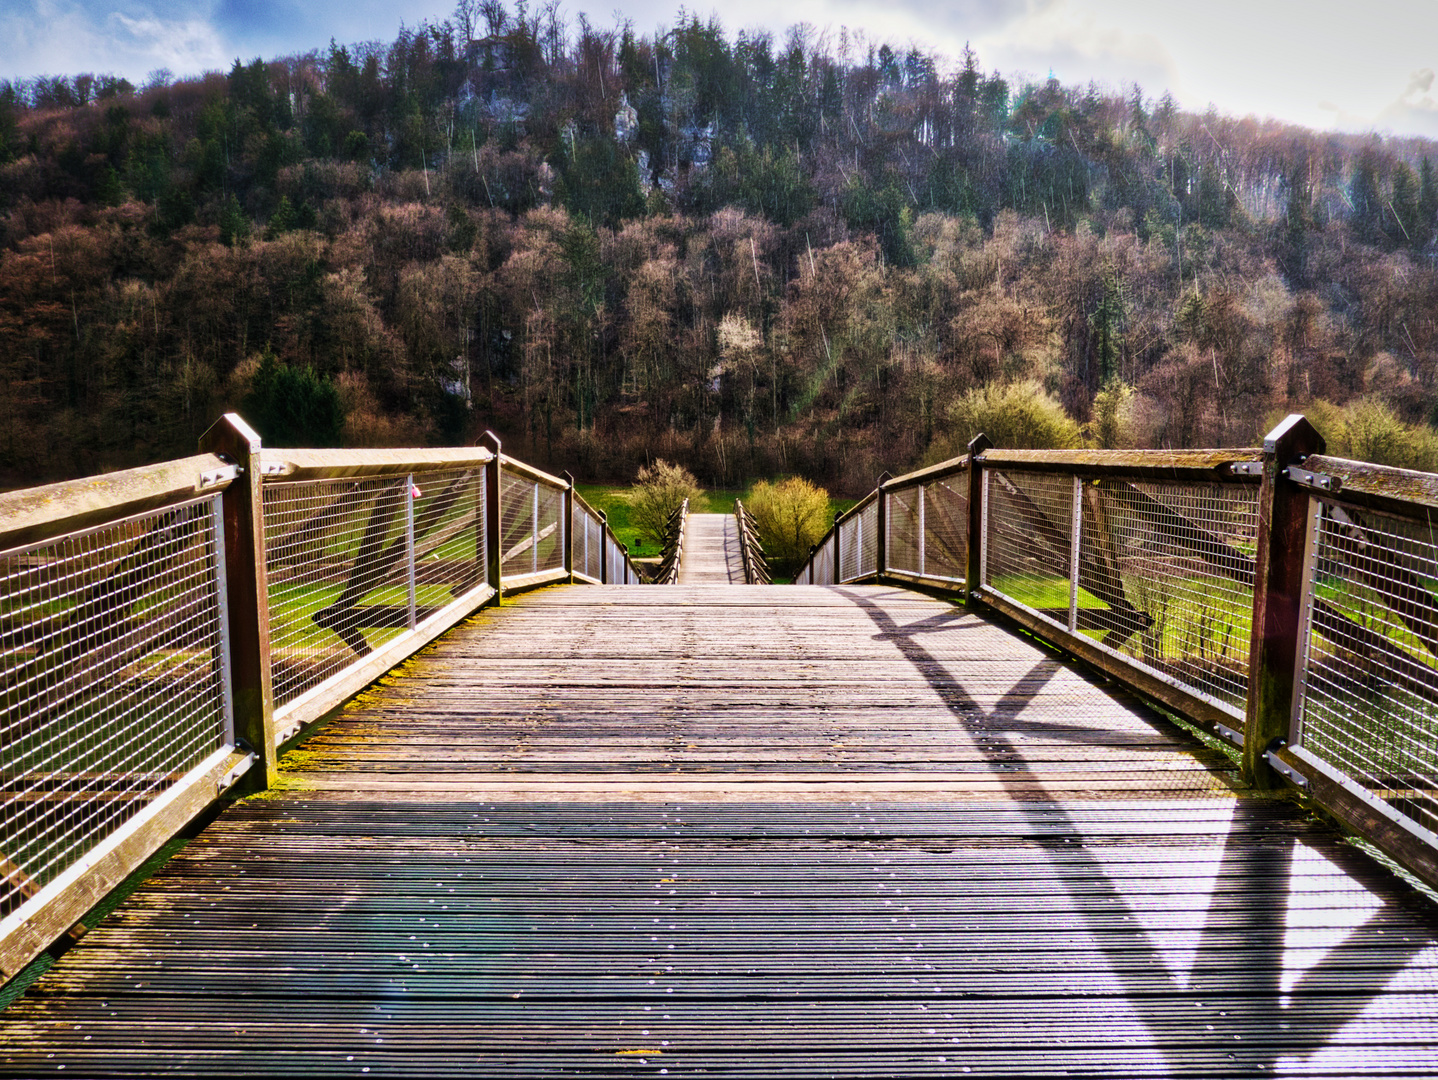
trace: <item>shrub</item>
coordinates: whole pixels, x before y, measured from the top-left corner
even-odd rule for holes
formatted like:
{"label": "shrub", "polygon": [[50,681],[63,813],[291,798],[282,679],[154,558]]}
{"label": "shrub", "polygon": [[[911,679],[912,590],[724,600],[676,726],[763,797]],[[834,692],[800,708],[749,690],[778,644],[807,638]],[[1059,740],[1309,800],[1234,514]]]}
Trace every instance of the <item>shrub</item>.
{"label": "shrub", "polygon": [[832,522],[829,493],[804,479],[796,477],[773,484],[763,480],[755,484],[746,501],[771,569],[780,576],[791,574],[807,556],[811,547],[823,538]]}
{"label": "shrub", "polygon": [[949,427],[946,435],[936,439],[927,456],[931,462],[958,456],[964,453],[969,441],[980,432],[986,434],[996,447],[1007,449],[1070,449],[1082,445],[1082,431],[1078,423],[1068,416],[1060,402],[1046,392],[1036,380],[1004,385],[993,383],[972,389],[953,403],[948,412]]}
{"label": "shrub", "polygon": [[[1424,471],[1438,471],[1438,432],[1426,425],[1413,425],[1403,422],[1391,407],[1379,399],[1370,397],[1354,401],[1340,407],[1321,400],[1314,401],[1301,411],[1325,439],[1328,454],[1371,463]],[[1275,415],[1268,426],[1270,430],[1283,417]]]}
{"label": "shrub", "polygon": [[642,466],[636,476],[635,489],[631,498],[631,521],[643,535],[659,544],[663,543],[666,525],[670,516],[686,499],[695,500],[703,493],[695,477],[684,467],[658,459],[653,466]]}

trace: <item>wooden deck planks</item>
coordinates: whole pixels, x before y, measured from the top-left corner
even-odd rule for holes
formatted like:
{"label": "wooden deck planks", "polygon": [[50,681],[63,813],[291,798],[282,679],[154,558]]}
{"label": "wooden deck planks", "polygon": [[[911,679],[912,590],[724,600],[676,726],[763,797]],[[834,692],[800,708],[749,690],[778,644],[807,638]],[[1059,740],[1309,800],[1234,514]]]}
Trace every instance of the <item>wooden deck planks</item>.
{"label": "wooden deck planks", "polygon": [[1427,901],[1285,803],[1240,797],[1227,764],[1131,699],[1015,635],[940,602],[890,588],[550,588],[476,617],[350,705],[282,763],[281,790],[235,805],[0,1017],[0,1075],[733,1076],[737,1077],[1438,1075],[1438,927]]}

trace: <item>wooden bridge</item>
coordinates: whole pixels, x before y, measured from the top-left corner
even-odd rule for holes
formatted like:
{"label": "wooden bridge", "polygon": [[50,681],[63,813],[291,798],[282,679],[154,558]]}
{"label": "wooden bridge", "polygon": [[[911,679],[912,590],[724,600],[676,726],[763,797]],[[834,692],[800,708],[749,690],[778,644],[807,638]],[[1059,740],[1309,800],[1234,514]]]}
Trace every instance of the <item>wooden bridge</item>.
{"label": "wooden bridge", "polygon": [[[399,641],[434,641],[353,699],[344,669],[306,683],[298,639],[282,630],[267,641],[281,704],[269,708],[276,739],[298,718],[306,736],[277,759],[267,789],[230,805],[0,1015],[0,1075],[287,1075],[1050,1076],[1438,1075],[1438,920],[1427,896],[1311,814],[1318,801],[1347,814],[1310,768],[1303,805],[1240,767],[1211,736],[1236,709],[1212,693],[1180,724],[1145,679],[1165,674],[1149,653],[1124,681],[1037,638],[993,603],[976,611],[908,585],[941,586],[970,556],[952,543],[969,506],[942,500],[971,475],[939,470],[882,490],[839,523],[800,576],[831,578],[805,586],[584,584],[616,573],[604,524],[577,501],[559,512],[568,551],[556,566],[540,487],[504,493],[531,517],[497,514],[489,542],[470,539],[470,561],[498,560],[497,582],[544,585],[438,630],[442,597],[426,620],[424,573],[410,571],[410,628],[379,634],[397,603],[380,590],[345,624],[341,575],[325,597],[330,623],[364,626],[371,665]],[[424,566],[425,504],[451,489],[407,473],[410,566]],[[56,889],[38,879],[3,927],[66,923]],[[383,488],[359,508],[370,553],[383,551]],[[246,746],[204,760],[211,792]],[[687,530],[686,559],[715,555],[704,528]],[[1047,619],[1041,591],[1014,609],[1032,624]],[[244,730],[243,660],[235,661],[235,726]],[[1304,761],[1277,747],[1270,782]],[[1378,826],[1370,834],[1400,856],[1412,850]],[[1421,816],[1413,764],[1403,811]],[[10,836],[41,819],[6,810]],[[971,580],[1019,587],[984,566]],[[323,497],[355,502],[350,480]],[[992,489],[984,498],[993,522],[1004,510]],[[456,520],[472,521],[492,482]],[[1167,691],[1194,694],[1201,672]]]}

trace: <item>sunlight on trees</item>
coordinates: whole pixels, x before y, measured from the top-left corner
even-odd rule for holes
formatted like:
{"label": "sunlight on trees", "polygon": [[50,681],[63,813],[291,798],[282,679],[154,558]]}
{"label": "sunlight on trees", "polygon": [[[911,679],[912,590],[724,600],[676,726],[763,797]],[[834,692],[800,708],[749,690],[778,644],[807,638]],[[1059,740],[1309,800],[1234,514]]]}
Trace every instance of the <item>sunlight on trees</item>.
{"label": "sunlight on trees", "polygon": [[745,503],[752,516],[770,568],[781,576],[791,574],[808,555],[809,551],[825,534],[832,523],[829,492],[800,477],[793,477],[774,483],[762,479],[751,488]]}
{"label": "sunlight on trees", "polygon": [[631,497],[630,520],[645,538],[657,544],[662,544],[668,519],[683,503],[685,499],[697,500],[703,490],[693,475],[684,467],[659,459],[651,466],[640,467]]}

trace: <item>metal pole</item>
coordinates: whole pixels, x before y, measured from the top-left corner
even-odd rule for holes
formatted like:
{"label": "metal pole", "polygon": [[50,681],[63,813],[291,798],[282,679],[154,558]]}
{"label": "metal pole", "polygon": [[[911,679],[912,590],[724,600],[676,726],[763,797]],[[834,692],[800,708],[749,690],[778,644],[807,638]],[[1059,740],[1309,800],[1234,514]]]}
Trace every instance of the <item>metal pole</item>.
{"label": "metal pole", "polygon": [[405,499],[405,528],[407,575],[407,624],[410,631],[416,628],[416,577],[415,554],[415,503],[417,496],[413,473],[407,476]]}
{"label": "metal pole", "polygon": [[1079,584],[1081,548],[1083,480],[1076,474],[1073,479],[1071,518],[1071,544],[1069,576],[1070,593],[1067,626],[1070,633],[1076,633],[1078,592]]}
{"label": "metal pole", "polygon": [[887,558],[889,519],[888,496],[884,489],[884,485],[892,476],[886,470],[877,480],[876,543],[876,555],[875,574],[879,577],[883,576],[887,568]]}

